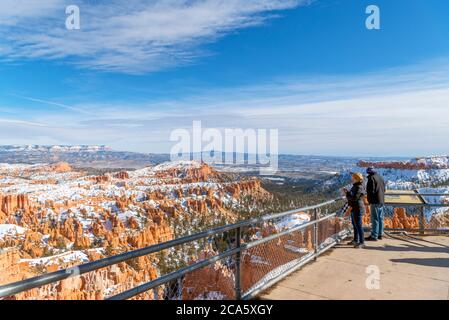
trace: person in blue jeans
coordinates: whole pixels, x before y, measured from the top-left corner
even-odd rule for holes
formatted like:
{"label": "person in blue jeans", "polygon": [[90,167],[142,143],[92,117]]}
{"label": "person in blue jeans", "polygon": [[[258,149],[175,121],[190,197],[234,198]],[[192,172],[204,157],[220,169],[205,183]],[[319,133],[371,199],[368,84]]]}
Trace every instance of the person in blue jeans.
{"label": "person in blue jeans", "polygon": [[373,167],[369,167],[367,170],[368,177],[367,178],[367,188],[366,186],[368,202],[370,204],[371,218],[371,222],[372,227],[371,235],[365,240],[370,241],[377,241],[382,239],[384,228],[384,214],[385,192],[386,188],[384,179],[379,175]]}
{"label": "person in blue jeans", "polygon": [[354,212],[351,212],[351,215],[350,215],[353,228],[354,235],[354,239],[347,244],[357,246],[361,243],[363,246],[364,242],[364,235],[363,228],[362,215],[356,213],[354,216]]}
{"label": "person in blue jeans", "polygon": [[343,189],[346,195],[348,202],[348,204],[351,208],[351,218],[354,229],[354,240],[348,244],[352,244],[357,248],[364,248],[364,236],[363,223],[362,219],[366,211],[364,200],[366,193],[363,183],[363,175],[360,173],[354,173],[352,176],[352,181],[353,185],[351,190]]}

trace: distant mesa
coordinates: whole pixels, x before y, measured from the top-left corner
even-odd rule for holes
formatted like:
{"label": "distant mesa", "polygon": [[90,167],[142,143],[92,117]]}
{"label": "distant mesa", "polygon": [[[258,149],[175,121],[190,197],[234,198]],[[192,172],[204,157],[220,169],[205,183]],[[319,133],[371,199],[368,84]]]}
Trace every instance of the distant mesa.
{"label": "distant mesa", "polygon": [[17,164],[37,164],[48,163],[65,162],[72,166],[88,168],[141,168],[147,165],[155,165],[171,159],[168,154],[152,154],[124,151],[118,151],[104,145],[72,145],[74,146],[65,145],[0,145],[0,163]]}
{"label": "distant mesa", "polygon": [[108,151],[112,151],[113,149],[107,146],[103,145],[8,145],[4,146],[0,146],[0,152],[4,151],[11,152],[51,152],[55,153],[62,152],[95,152]]}
{"label": "distant mesa", "polygon": [[432,157],[425,157],[417,158],[407,161],[377,161],[373,162],[365,161],[359,161],[358,165],[365,168],[369,167],[389,169],[397,169],[416,170],[439,169],[449,169],[449,156],[434,156]]}

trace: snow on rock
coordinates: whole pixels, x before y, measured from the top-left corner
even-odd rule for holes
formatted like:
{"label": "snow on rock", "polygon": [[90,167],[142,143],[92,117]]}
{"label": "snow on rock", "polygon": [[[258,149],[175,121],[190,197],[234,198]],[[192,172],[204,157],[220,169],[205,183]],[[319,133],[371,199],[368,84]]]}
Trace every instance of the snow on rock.
{"label": "snow on rock", "polygon": [[389,162],[367,162],[361,161],[358,166],[354,167],[351,171],[365,174],[367,166],[374,166],[379,174],[385,178],[387,189],[398,190],[410,190],[425,186],[431,187],[429,186],[440,185],[449,182],[449,168],[445,163],[445,158],[424,158],[417,160],[417,159],[406,162],[397,162],[393,161]]}
{"label": "snow on rock", "polygon": [[166,171],[176,169],[197,169],[201,168],[201,163],[196,161],[185,161],[181,160],[181,161],[166,162],[158,165],[153,168],[154,172],[162,171]]}
{"label": "snow on rock", "polygon": [[281,222],[276,223],[276,229],[279,231],[288,230],[301,225],[310,221],[310,216],[304,213],[297,213],[286,217],[281,220]]}
{"label": "snow on rock", "polygon": [[269,265],[271,264],[260,256],[255,255],[251,255],[251,264],[260,264]]}
{"label": "snow on rock", "polygon": [[84,263],[90,262],[89,261],[88,255],[81,251],[69,251],[71,252],[66,252],[58,255],[52,256],[33,259],[21,259],[21,262],[27,262],[30,266],[43,265],[47,266],[49,265],[65,263],[71,263],[75,262]]}
{"label": "snow on rock", "polygon": [[411,162],[415,162],[418,164],[423,165],[427,168],[442,169],[448,169],[449,167],[449,156],[432,156],[430,157],[422,158],[418,158],[411,161]]}
{"label": "snow on rock", "polygon": [[8,224],[0,224],[0,239],[6,236],[13,236],[20,235],[24,234],[27,229],[19,226],[18,225]]}
{"label": "snow on rock", "polygon": [[297,253],[308,253],[308,249],[306,248],[299,248],[295,246],[286,244],[285,246],[284,244],[284,248],[292,252]]}
{"label": "snow on rock", "polygon": [[216,291],[210,291],[196,297],[195,300],[218,300],[222,301],[226,299],[227,298],[223,293]]}

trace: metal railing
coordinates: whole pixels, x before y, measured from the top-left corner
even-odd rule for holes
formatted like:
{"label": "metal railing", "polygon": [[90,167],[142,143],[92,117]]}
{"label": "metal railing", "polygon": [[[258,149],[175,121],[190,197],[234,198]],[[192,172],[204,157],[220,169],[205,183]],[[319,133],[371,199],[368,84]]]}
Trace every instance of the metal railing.
{"label": "metal railing", "polygon": [[[281,213],[263,216],[220,227],[159,244],[109,257],[74,267],[46,274],[0,287],[0,298],[7,298],[37,288],[54,284],[69,278],[78,276],[135,259],[203,240],[210,244],[224,235],[231,239],[226,249],[211,256],[191,263],[172,272],[162,275],[151,281],[139,284],[131,289],[105,297],[109,300],[129,299],[153,290],[160,292],[151,296],[161,299],[174,299],[185,298],[185,283],[192,274],[200,272],[197,276],[201,278],[201,270],[213,267],[217,262],[232,272],[228,279],[232,280],[233,293],[227,295],[224,299],[250,299],[265,289],[329,249],[349,234],[348,223],[340,217],[337,209],[341,208],[344,199],[336,199],[316,205]],[[295,224],[294,218],[300,213],[305,213],[311,217],[310,221],[301,221]],[[207,291],[207,288],[198,288],[194,286],[188,289],[198,292]],[[333,206],[333,213],[328,213]],[[261,232],[266,234],[262,237]]]}
{"label": "metal railing", "polygon": [[[197,246],[200,240],[207,246],[215,245],[211,255],[189,261],[186,265],[176,268],[158,276],[150,281],[143,281],[132,287],[114,292],[105,298],[109,300],[118,300],[136,298],[145,294],[151,299],[170,299],[211,298],[210,294],[215,293],[207,283],[201,283],[201,279],[206,279],[209,271],[215,274],[220,270],[228,271],[224,277],[220,289],[228,293],[220,299],[249,299],[266,289],[336,245],[350,233],[349,223],[342,213],[343,197],[313,206],[310,206],[281,213],[263,216],[212,229],[148,247],[116,255],[74,267],[50,273],[0,287],[0,298],[7,298],[30,290],[47,286],[105,268],[131,261],[137,258],[149,256],[167,251],[173,253],[190,244]],[[416,207],[421,210],[421,224],[419,229],[405,231],[433,231],[425,228],[424,217],[424,208],[449,207],[449,204],[430,204],[424,200],[422,204],[389,203],[385,206],[396,207]],[[306,213],[310,221],[297,221],[299,213]],[[226,239],[224,249],[219,250],[217,245],[222,239]],[[419,196],[448,196],[428,193]],[[447,228],[436,231],[449,232]]]}

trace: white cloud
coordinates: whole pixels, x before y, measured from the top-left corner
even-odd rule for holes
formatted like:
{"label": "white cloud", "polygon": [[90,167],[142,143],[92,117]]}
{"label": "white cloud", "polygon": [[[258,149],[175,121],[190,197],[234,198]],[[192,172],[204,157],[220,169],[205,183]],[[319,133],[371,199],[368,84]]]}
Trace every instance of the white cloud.
{"label": "white cloud", "polygon": [[[228,89],[208,90],[199,95],[180,99],[138,104],[120,104],[108,101],[76,105],[71,109],[51,110],[44,112],[38,109],[26,112],[28,124],[3,121],[0,126],[0,140],[10,139],[10,144],[26,141],[30,144],[41,142],[47,136],[49,144],[57,141],[61,144],[106,144],[118,149],[145,152],[168,152],[172,145],[169,141],[170,130],[181,128],[191,129],[193,120],[201,120],[205,128],[279,128],[280,151],[284,153],[372,156],[405,155],[428,155],[448,152],[449,120],[449,78],[448,65],[441,61],[435,63],[362,75],[348,76],[318,77],[282,80],[278,79],[272,83]],[[89,113],[78,112],[79,109],[93,111]]]}
{"label": "white cloud", "polygon": [[58,59],[71,58],[72,62],[83,67],[113,71],[138,73],[158,70],[179,64],[190,63],[203,54],[200,45],[213,40],[235,30],[260,24],[280,10],[290,9],[310,1],[302,0],[136,0],[132,1],[112,0],[106,2],[87,0],[77,1],[81,11],[81,30],[65,30],[65,5],[74,4],[66,0],[2,0],[0,7],[0,37],[4,39],[0,47],[0,56],[7,60],[42,58],[49,59]]}

